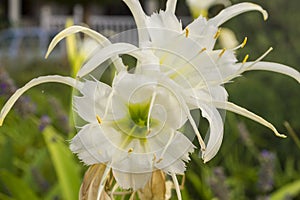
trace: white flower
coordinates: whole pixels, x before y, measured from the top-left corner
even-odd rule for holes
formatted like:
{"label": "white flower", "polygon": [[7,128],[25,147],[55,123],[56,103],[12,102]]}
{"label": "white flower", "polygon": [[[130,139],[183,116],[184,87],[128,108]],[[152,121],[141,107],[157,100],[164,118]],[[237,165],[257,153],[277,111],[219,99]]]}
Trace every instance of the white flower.
{"label": "white flower", "polygon": [[142,188],[151,176],[153,170],[160,169],[169,174],[183,174],[185,170],[185,165],[183,161],[189,161],[189,153],[193,151],[194,146],[178,129],[183,126],[187,119],[175,95],[165,87],[159,85],[157,81],[143,75],[129,74],[123,71],[116,76],[111,87],[95,80],[83,82],[83,87],[79,90],[84,96],[74,97],[74,107],[79,116],[87,122],[80,130],[78,134],[71,141],[71,149],[85,164],[90,165],[98,163],[105,163],[108,167],[112,169],[114,176],[120,186],[125,189],[132,188],[135,190]]}
{"label": "white flower", "polygon": [[205,147],[202,143],[201,138],[197,135],[203,150],[202,157],[205,163],[213,158],[219,150],[223,136],[223,124],[222,117],[218,110],[223,109],[237,113],[260,123],[271,129],[277,136],[286,137],[283,135],[279,134],[274,126],[262,118],[247,110],[227,101],[227,93],[222,84],[229,82],[234,78],[240,76],[243,72],[251,70],[265,70],[272,71],[288,75],[300,82],[300,74],[295,70],[287,66],[281,64],[261,61],[271,49],[253,62],[247,62],[248,55],[241,63],[238,63],[233,52],[239,48],[243,48],[246,43],[247,37],[242,44],[233,49],[214,50],[215,43],[220,33],[219,26],[233,17],[245,12],[252,11],[260,11],[266,20],[268,16],[267,12],[259,6],[252,3],[242,3],[231,6],[223,10],[216,16],[208,20],[201,16],[195,20],[184,29],[175,15],[176,0],[168,0],[165,12],[161,11],[150,16],[146,16],[137,0],[124,0],[132,11],[139,29],[139,43],[141,48],[150,49],[159,60],[160,70],[174,82],[181,93],[190,109],[198,108],[202,111],[203,117],[207,118],[210,124],[210,132],[208,141]]}
{"label": "white flower", "polygon": [[[150,16],[145,14],[138,0],[124,0],[132,12],[138,28],[139,43],[138,47],[128,43],[112,43],[102,35],[90,29],[79,26],[72,26],[64,30],[55,37],[49,46],[48,55],[59,41],[69,35],[79,32],[85,33],[99,44],[99,48],[86,62],[77,73],[77,78],[54,76],[40,77],[31,81],[13,95],[4,106],[0,114],[0,126],[11,108],[20,95],[30,88],[38,84],[49,82],[60,82],[76,88],[83,96],[74,97],[74,109],[85,122],[71,142],[71,150],[76,153],[83,162],[89,165],[97,163],[103,163],[107,165],[99,189],[99,195],[103,189],[106,177],[111,168],[118,183],[125,188],[141,188],[148,180],[153,170],[160,169],[172,176],[178,197],[181,198],[176,174],[182,174],[185,170],[184,161],[188,161],[188,154],[193,151],[194,146],[179,130],[186,122],[190,123],[201,147],[203,161],[207,162],[215,156],[221,145],[223,137],[223,117],[219,110],[228,110],[252,119],[271,129],[277,135],[283,137],[272,124],[253,113],[228,101],[228,94],[223,85],[246,71],[255,70],[263,70],[272,71],[288,75],[300,82],[300,74],[295,70],[282,64],[260,61],[268,54],[271,49],[253,62],[247,62],[248,56],[238,64],[234,52],[238,49],[245,46],[247,39],[235,48],[214,50],[215,43],[220,33],[219,26],[233,17],[248,11],[260,11],[266,20],[268,14],[260,6],[250,3],[242,3],[226,8],[213,18],[208,20],[201,16],[183,29],[181,23],[175,15],[176,0],[167,0],[166,11],[161,11]],[[106,60],[111,60],[116,68],[116,75],[111,86],[106,85],[94,79],[86,80],[95,69],[102,67]],[[210,124],[207,143],[205,143],[190,112],[195,109],[200,109],[202,114]],[[138,59],[134,72],[129,73],[120,56],[126,54]]]}
{"label": "white flower", "polygon": [[178,130],[185,124],[187,118],[174,91],[170,88],[163,85],[157,79],[137,74],[130,74],[126,71],[121,71],[115,76],[112,87],[93,79],[81,81],[68,77],[56,76],[50,76],[40,77],[32,80],[14,94],[5,105],[1,111],[0,118],[2,123],[8,112],[19,97],[30,88],[39,84],[50,82],[57,82],[72,86],[79,91],[83,96],[74,96],[74,109],[85,122],[76,136],[72,139],[70,148],[85,164],[90,165],[101,163],[105,164],[107,167],[102,178],[99,190],[99,196],[105,184],[104,183],[111,168],[118,185],[125,189],[132,188],[135,190],[142,188],[149,180],[153,171],[159,169],[173,176],[176,174],[183,174],[185,170],[185,162],[189,161],[189,153],[193,152],[194,146],[189,139]]}

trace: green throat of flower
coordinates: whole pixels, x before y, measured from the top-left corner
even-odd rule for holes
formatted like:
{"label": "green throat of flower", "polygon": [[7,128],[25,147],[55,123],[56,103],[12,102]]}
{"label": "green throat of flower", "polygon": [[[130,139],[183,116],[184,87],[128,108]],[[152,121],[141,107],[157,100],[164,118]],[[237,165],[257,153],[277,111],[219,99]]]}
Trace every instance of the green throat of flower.
{"label": "green throat of flower", "polygon": [[131,103],[127,105],[128,109],[128,114],[122,119],[118,120],[114,122],[114,127],[120,132],[124,133],[124,140],[127,143],[134,139],[138,139],[142,142],[146,142],[147,140],[147,136],[150,132],[151,131],[150,127],[152,128],[158,125],[159,124],[158,120],[151,118],[149,114],[151,105],[149,101],[143,101],[145,102],[137,103]]}

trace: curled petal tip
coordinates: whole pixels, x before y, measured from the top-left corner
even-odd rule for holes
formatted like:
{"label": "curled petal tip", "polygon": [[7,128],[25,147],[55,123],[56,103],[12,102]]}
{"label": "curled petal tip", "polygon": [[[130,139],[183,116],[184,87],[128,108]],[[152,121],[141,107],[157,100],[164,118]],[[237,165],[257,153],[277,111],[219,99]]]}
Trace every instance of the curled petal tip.
{"label": "curled petal tip", "polygon": [[265,22],[268,18],[268,12],[266,10],[262,10],[263,18]]}
{"label": "curled petal tip", "polygon": [[287,138],[287,136],[283,134],[279,134],[278,137],[285,138]]}

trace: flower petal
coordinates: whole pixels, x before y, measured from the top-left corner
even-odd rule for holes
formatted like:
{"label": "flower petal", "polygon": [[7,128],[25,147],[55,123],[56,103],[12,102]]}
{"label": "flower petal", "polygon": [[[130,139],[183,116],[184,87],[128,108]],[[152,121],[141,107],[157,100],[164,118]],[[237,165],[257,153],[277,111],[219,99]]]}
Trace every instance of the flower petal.
{"label": "flower petal", "polygon": [[124,189],[134,188],[132,189],[135,191],[144,187],[146,183],[150,180],[152,173],[153,172],[143,173],[134,173],[122,172],[118,170],[114,169],[112,169],[114,177],[120,186],[121,187]]}
{"label": "flower petal", "polygon": [[84,126],[71,141],[70,146],[71,151],[76,154],[78,155],[79,159],[83,161],[86,165],[90,165],[99,163],[103,163],[110,162],[111,160],[112,155],[115,151],[114,145],[112,143],[107,137],[105,133],[102,129],[99,124],[87,124],[89,125]]}
{"label": "flower petal", "polygon": [[81,83],[74,79],[70,77],[66,77],[57,75],[53,75],[51,76],[43,76],[33,79],[26,84],[21,88],[16,91],[10,98],[6,103],[2,109],[0,113],[0,126],[2,126],[4,120],[9,111],[20,96],[29,89],[35,86],[43,83],[52,82],[62,83],[78,89],[82,86]]}
{"label": "flower petal", "polygon": [[82,32],[88,35],[97,41],[100,45],[105,46],[110,44],[111,43],[106,37],[95,31],[91,29],[82,26],[74,25],[76,26],[71,26],[65,29],[56,35],[51,42],[49,46],[45,57],[47,58],[56,45],[63,39],[66,37],[75,33]]}
{"label": "flower petal", "polygon": [[174,14],[176,9],[177,0],[167,0],[166,7],[166,11],[170,12]]}
{"label": "flower petal", "polygon": [[[207,19],[201,16],[200,16],[187,26],[186,29],[189,30],[189,37],[196,41],[201,48],[205,48],[208,50],[212,50],[215,44],[216,40],[215,36],[217,31],[218,31],[218,27],[208,23]],[[197,50],[200,51],[201,49]]]}
{"label": "flower petal", "polygon": [[[77,75],[78,77],[82,77],[86,75],[95,69],[101,64],[105,61],[116,56],[120,54],[124,54],[137,50],[137,47],[133,45],[126,43],[115,43],[117,44],[112,44],[105,47],[96,52],[83,66],[79,71]],[[124,64],[123,67],[124,69]]]}
{"label": "flower petal", "polygon": [[219,150],[222,143],[223,135],[223,130],[224,126],[222,118],[219,112],[212,104],[210,106],[204,103],[197,106],[201,107],[200,108],[202,112],[203,117],[207,119],[209,123],[209,136],[207,145],[205,150],[202,155],[202,159],[204,160],[204,164],[210,160],[216,155]]}
{"label": "flower petal", "polygon": [[[193,152],[195,147],[192,143],[185,135],[180,132],[177,131],[165,151],[166,152],[163,151],[165,147],[166,142],[160,142],[164,136],[164,134],[168,132],[161,133],[155,136],[154,140],[150,140],[154,147],[155,146],[158,148],[155,148],[159,150],[156,155],[157,156],[157,160],[155,163],[155,167],[161,169],[166,172],[169,173],[183,174],[185,170],[186,167],[185,162],[189,161],[189,153]],[[159,144],[163,145],[160,147],[157,146]],[[148,146],[152,146],[151,144]]]}
{"label": "flower petal", "polygon": [[157,85],[157,81],[153,78],[140,74],[130,74],[126,71],[122,71],[116,76],[115,77],[113,81],[113,86],[115,93],[119,95],[126,103],[137,103],[145,101],[150,99],[154,90],[155,86]]}
{"label": "flower petal", "polygon": [[111,87],[96,80],[94,81],[87,81],[83,82],[83,86],[81,90],[79,91],[84,95],[82,96],[75,96],[73,100],[73,105],[75,110],[79,115],[81,118],[88,122],[93,123],[97,122],[96,116],[98,115],[102,118],[104,115],[107,104],[108,98],[110,94],[112,91]]}
{"label": "flower petal", "polygon": [[145,18],[146,20],[146,15],[143,10],[139,1],[137,0],[123,0],[127,5],[131,11],[135,20],[138,29],[139,41],[139,46],[143,46],[144,43],[149,41],[149,37],[147,32],[146,29]]}
{"label": "flower petal", "polygon": [[234,104],[230,102],[218,102],[216,101],[212,103],[218,108],[227,110],[238,114],[248,118],[261,124],[267,127],[272,130],[275,134],[277,136],[285,138],[286,136],[282,134],[280,134],[277,130],[272,124],[261,117],[251,112],[246,109]]}
{"label": "flower petal", "polygon": [[151,40],[152,45],[156,47],[162,45],[159,43],[166,43],[166,40],[169,41],[176,38],[182,31],[182,25],[181,23],[173,13],[161,10],[159,13],[155,13],[151,15],[152,16],[146,18],[146,23],[147,27]]}
{"label": "flower petal", "polygon": [[[288,66],[282,64],[270,62],[258,62],[254,64],[252,63],[254,62],[248,62],[244,64],[245,66],[245,71],[256,70],[263,70],[275,72],[279,73],[284,74],[293,78],[299,83],[300,83],[300,73],[296,70]],[[244,65],[239,63],[239,64],[236,65]]]}
{"label": "flower petal", "polygon": [[266,11],[260,6],[253,3],[248,3],[244,2],[246,3],[241,3],[228,7],[224,9],[216,16],[215,17],[208,20],[208,23],[217,27],[218,27],[230,19],[236,16],[245,12],[252,11],[258,11],[262,13],[265,21],[268,17],[268,15]]}

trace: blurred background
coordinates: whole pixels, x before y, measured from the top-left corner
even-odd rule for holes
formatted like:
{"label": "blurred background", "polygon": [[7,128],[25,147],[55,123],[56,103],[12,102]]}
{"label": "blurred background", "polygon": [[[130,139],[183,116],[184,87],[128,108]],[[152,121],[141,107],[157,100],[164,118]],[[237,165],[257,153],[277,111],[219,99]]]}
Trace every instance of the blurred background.
{"label": "blurred background", "polygon": [[[185,176],[183,194],[184,199],[197,199],[241,200],[254,199],[295,200],[300,199],[300,116],[300,94],[299,85],[295,80],[276,73],[256,71],[258,72],[248,72],[225,86],[230,94],[229,100],[258,114],[274,124],[280,132],[286,134],[289,138],[283,139],[275,137],[270,130],[254,122],[228,112],[226,114],[224,139],[220,151],[214,159],[205,165],[197,154],[193,154]],[[65,199],[69,200],[76,199],[83,175],[86,169],[68,149],[68,141],[75,133],[70,106],[72,92],[70,88],[55,84],[45,84],[34,88],[22,96],[8,116],[4,124],[0,129],[0,199],[6,200],[17,199],[45,199],[54,200]],[[129,10],[121,0],[0,0],[0,108],[14,91],[33,78],[42,75],[54,74],[69,75],[73,64],[68,55],[65,41],[61,42],[45,61],[44,56],[49,43],[54,36],[65,27],[67,19],[72,19],[73,23],[90,27],[108,37],[123,31],[135,28],[135,24]],[[252,0],[268,11],[269,17],[268,21],[263,21],[261,14],[256,12],[246,13],[235,18],[223,25],[231,30],[240,44],[248,36],[248,42],[245,48],[237,51],[237,57],[241,62],[246,54],[250,55],[249,60],[254,60],[260,56],[270,47],[275,48],[264,60],[286,64],[300,71],[300,25],[300,0],[274,0],[270,1]],[[176,15],[186,24],[193,19],[186,0],[178,0]],[[165,8],[165,0],[140,0],[145,11],[149,14],[156,10]],[[217,4],[207,8],[208,18],[215,16],[225,5]],[[199,126],[204,131],[207,127],[207,123],[203,118]],[[232,5],[243,1],[231,0]],[[216,45],[221,48],[221,44]]]}

